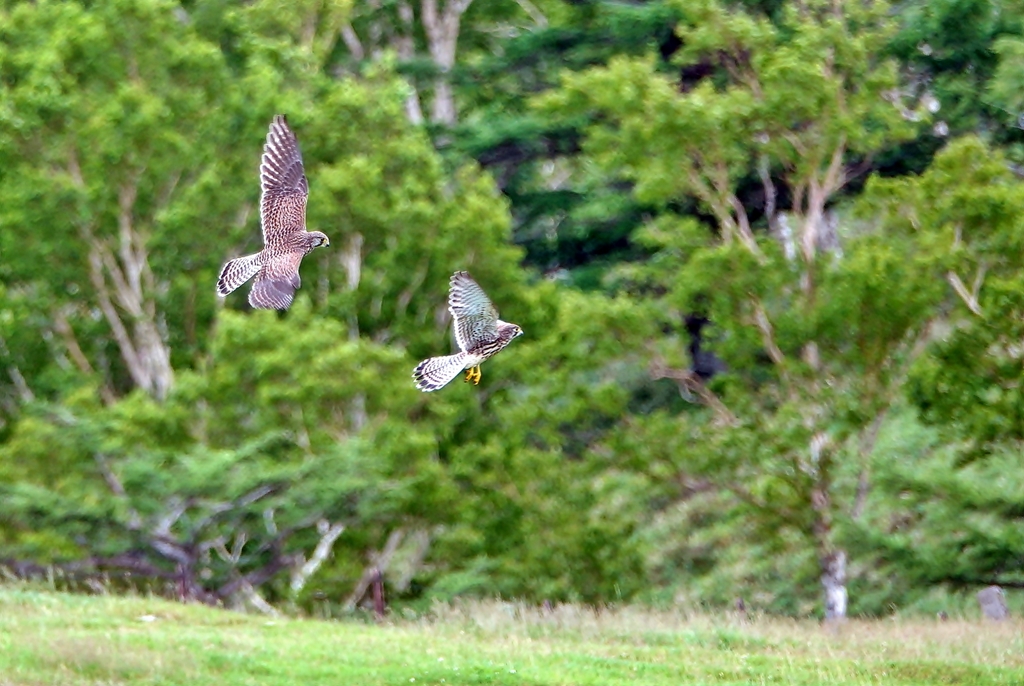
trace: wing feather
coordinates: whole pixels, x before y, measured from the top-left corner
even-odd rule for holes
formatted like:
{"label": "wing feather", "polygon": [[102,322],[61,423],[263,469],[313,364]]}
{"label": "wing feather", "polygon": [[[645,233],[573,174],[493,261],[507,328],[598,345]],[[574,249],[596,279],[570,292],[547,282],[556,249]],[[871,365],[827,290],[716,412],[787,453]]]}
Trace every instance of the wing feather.
{"label": "wing feather", "polygon": [[308,187],[297,137],[288,125],[285,116],[276,114],[270,126],[260,166],[261,190],[260,214],[265,245],[271,245],[283,243],[289,233],[305,230],[305,215]]}
{"label": "wing feather", "polygon": [[249,302],[252,307],[266,309],[287,309],[292,303],[295,291],[300,287],[301,283],[299,268],[304,252],[286,252],[269,259],[256,275],[249,297]]}
{"label": "wing feather", "polygon": [[466,271],[459,271],[454,273],[450,280],[449,309],[454,319],[454,326],[457,343],[462,351],[469,352],[478,346],[481,341],[492,340],[497,337],[498,312],[483,290]]}

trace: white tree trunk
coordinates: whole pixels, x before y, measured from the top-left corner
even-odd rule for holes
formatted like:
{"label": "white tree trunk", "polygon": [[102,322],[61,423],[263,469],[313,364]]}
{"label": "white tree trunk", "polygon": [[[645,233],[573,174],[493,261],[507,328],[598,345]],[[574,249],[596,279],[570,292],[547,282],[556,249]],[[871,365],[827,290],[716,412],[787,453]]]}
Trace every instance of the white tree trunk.
{"label": "white tree trunk", "polygon": [[422,0],[422,12],[421,16],[432,59],[441,72],[434,85],[431,122],[451,125],[456,122],[457,114],[453,91],[448,74],[454,65],[461,18],[473,0],[447,0],[439,11],[438,4],[439,0]]}
{"label": "white tree trunk", "polygon": [[846,585],[846,555],[844,550],[835,550],[825,555],[821,562],[821,582],[824,590],[825,612],[826,621],[837,621],[846,618],[848,596]]}
{"label": "white tree trunk", "polygon": [[[394,41],[397,54],[401,60],[412,60],[415,54],[414,33],[415,29],[414,22],[414,11],[410,3],[406,0],[402,0],[397,4],[400,24],[400,32]],[[420,125],[425,121],[420,101],[419,93],[413,84],[405,103],[406,114],[411,124]]]}
{"label": "white tree trunk", "polygon": [[[135,177],[125,182],[119,190],[119,210],[115,252],[108,237],[97,234],[93,226],[80,226],[83,236],[90,246],[89,260],[90,276],[101,311],[109,326],[134,383],[159,400],[165,398],[173,382],[173,369],[170,362],[170,351],[162,331],[155,301],[156,289],[155,280],[149,265],[146,245],[134,222],[134,208],[141,169]],[[79,187],[86,188],[76,156],[72,150],[68,165],[69,173]],[[176,179],[168,187],[173,189]]]}

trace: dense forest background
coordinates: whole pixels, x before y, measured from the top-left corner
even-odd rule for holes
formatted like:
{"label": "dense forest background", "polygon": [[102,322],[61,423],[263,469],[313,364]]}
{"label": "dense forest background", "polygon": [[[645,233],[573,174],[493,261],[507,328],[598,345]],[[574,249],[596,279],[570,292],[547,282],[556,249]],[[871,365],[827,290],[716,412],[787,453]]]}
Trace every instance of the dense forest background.
{"label": "dense forest background", "polygon": [[[214,0],[0,1],[0,559],[8,575],[48,575],[76,585],[145,589],[234,606],[271,604],[337,613],[358,608],[379,568],[391,603],[414,605],[466,595],[557,601],[733,604],[799,616],[943,609],[983,585],[1024,586],[1024,5],[1008,0],[741,0]],[[221,301],[213,288],[222,263],[259,247],[257,170],[266,129],[274,113],[286,113],[302,147],[310,188],[307,224],[332,238],[302,264],[303,286],[288,313],[251,311],[242,290]],[[483,382],[420,394],[409,377],[416,361],[451,348],[446,282],[455,269],[468,269],[525,335],[484,367]]]}

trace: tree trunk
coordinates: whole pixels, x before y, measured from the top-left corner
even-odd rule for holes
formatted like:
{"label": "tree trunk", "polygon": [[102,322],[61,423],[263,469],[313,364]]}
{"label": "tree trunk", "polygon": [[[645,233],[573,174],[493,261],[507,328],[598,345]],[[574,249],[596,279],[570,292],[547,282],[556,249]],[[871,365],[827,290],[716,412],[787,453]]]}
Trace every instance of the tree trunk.
{"label": "tree trunk", "polygon": [[838,549],[831,551],[824,555],[820,561],[821,569],[821,583],[824,591],[825,613],[826,622],[840,621],[846,617],[848,595],[846,585],[846,552]]}
{"label": "tree trunk", "polygon": [[[400,23],[399,32],[394,41],[397,54],[401,60],[412,60],[415,56],[414,34],[415,30],[414,21],[414,10],[408,1],[403,0],[398,3],[398,15]],[[413,83],[412,88],[405,104],[406,114],[410,122],[415,125],[421,125],[424,120],[419,94]]]}
{"label": "tree trunk", "polygon": [[431,56],[441,75],[435,80],[431,119],[433,123],[452,125],[456,122],[457,114],[453,91],[448,74],[454,65],[461,18],[473,0],[447,0],[439,13],[438,0],[422,0],[422,13],[421,17]]}
{"label": "tree trunk", "polygon": [[[143,172],[139,170],[119,188],[118,202],[119,208],[116,238],[99,234],[91,223],[80,225],[80,230],[89,247],[89,273],[101,311],[109,326],[134,383],[159,400],[165,398],[173,382],[170,352],[155,301],[157,286],[149,264],[145,238],[135,226],[134,211],[139,179]],[[84,189],[86,185],[79,166],[76,153],[72,150],[69,156],[68,171],[78,187]],[[177,184],[175,179],[168,188]]]}
{"label": "tree trunk", "polygon": [[827,433],[817,433],[810,442],[810,461],[803,470],[816,481],[810,493],[811,506],[815,516],[812,529],[819,560],[821,582],[824,593],[825,621],[832,622],[845,618],[847,609],[846,566],[847,557],[845,551],[836,547],[833,542],[831,487],[832,448]]}

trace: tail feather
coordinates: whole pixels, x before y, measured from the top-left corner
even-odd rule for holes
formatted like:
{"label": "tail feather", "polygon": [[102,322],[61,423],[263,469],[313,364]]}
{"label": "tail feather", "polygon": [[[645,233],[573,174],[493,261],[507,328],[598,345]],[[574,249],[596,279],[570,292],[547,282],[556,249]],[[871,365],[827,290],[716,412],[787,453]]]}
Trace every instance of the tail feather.
{"label": "tail feather", "polygon": [[222,297],[229,294],[254,276],[262,266],[262,260],[259,259],[260,253],[237,258],[230,261],[224,266],[217,282],[217,292]]}
{"label": "tail feather", "polygon": [[462,352],[453,355],[429,358],[421,362],[414,370],[413,377],[419,390],[427,392],[438,390],[452,381],[466,368],[466,354]]}

